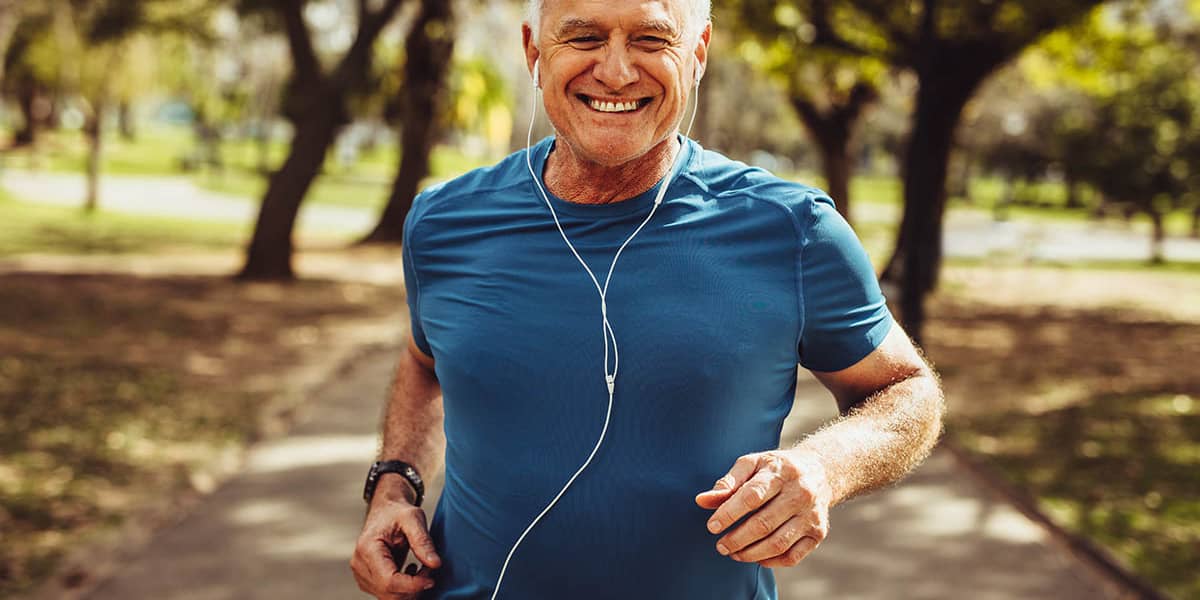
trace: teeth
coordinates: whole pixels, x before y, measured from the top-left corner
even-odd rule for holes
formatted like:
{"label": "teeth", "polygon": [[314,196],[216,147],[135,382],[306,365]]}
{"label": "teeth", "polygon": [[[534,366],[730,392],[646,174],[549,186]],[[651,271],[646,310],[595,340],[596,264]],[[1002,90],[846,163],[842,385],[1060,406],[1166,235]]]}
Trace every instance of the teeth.
{"label": "teeth", "polygon": [[590,107],[597,111],[610,113],[623,112],[629,112],[637,109],[639,104],[635,101],[621,102],[606,102],[595,100],[589,100]]}

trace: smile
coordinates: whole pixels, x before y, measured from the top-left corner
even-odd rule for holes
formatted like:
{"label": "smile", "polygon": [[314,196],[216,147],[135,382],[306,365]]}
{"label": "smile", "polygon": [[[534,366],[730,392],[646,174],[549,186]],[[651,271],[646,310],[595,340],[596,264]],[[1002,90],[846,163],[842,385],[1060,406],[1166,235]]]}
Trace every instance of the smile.
{"label": "smile", "polygon": [[581,94],[576,96],[595,111],[607,113],[624,113],[633,112],[647,105],[652,102],[653,98],[645,98],[638,100],[632,100],[614,102],[598,100]]}

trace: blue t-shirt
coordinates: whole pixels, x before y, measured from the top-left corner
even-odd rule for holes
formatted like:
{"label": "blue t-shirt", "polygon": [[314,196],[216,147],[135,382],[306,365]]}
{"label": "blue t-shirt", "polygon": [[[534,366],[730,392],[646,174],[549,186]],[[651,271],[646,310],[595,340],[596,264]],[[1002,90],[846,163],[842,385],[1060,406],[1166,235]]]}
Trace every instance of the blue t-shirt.
{"label": "blue t-shirt", "polygon": [[[775,599],[772,571],[720,556],[705,525],[709,514],[693,502],[743,454],[778,448],[782,423],[792,404],[798,363],[817,372],[852,367],[880,344],[893,323],[866,255],[854,234],[823,193],[733,161],[682,138],[683,150],[670,176],[665,202],[620,257],[608,294],[608,314],[619,345],[620,364],[611,423],[604,443],[590,466],[518,548],[505,575],[499,598]],[[519,151],[498,163],[422,192],[406,223],[404,262],[413,335],[419,348],[433,357],[444,400],[447,477],[430,529],[444,562],[430,596],[438,599],[489,598],[506,555],[523,530],[586,459],[601,431],[608,402],[599,296],[594,285],[563,242]],[[584,205],[550,197],[568,237],[601,280],[618,248],[650,212],[658,186],[634,198],[606,205]],[[538,178],[554,142],[549,137],[531,149]]]}

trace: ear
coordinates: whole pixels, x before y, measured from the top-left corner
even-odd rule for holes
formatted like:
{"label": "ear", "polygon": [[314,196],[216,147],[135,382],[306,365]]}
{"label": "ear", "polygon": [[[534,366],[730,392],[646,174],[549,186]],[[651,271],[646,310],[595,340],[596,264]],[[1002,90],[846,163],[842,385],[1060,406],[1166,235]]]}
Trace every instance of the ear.
{"label": "ear", "polygon": [[706,23],[695,48],[694,53],[696,60],[694,74],[695,79],[694,86],[703,76],[706,71],[708,51],[712,32],[712,23],[710,21]]}
{"label": "ear", "polygon": [[532,34],[532,30],[528,23],[522,25],[523,48],[529,72],[536,83],[540,83],[540,78],[537,72],[537,63],[541,53],[533,41]]}

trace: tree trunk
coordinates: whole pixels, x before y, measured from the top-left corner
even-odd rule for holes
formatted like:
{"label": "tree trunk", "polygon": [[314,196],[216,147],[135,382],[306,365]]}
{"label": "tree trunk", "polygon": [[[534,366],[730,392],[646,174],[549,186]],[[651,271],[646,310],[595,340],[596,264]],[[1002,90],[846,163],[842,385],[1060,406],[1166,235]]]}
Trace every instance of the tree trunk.
{"label": "tree trunk", "polygon": [[1084,207],[1080,193],[1078,177],[1069,169],[1064,172],[1064,184],[1066,188],[1066,199],[1065,208],[1070,209],[1079,209]]}
{"label": "tree trunk", "polygon": [[97,210],[99,202],[99,188],[103,141],[103,120],[104,104],[97,102],[85,123],[84,130],[88,145],[86,195],[84,208],[86,213],[93,213]]}
{"label": "tree trunk", "polygon": [[838,211],[847,221],[852,223],[849,185],[852,175],[853,168],[848,146],[849,138],[840,138],[831,145],[819,144],[820,149],[823,172],[828,188],[827,192],[835,202]]}
{"label": "tree trunk", "polygon": [[134,141],[136,138],[136,126],[134,122],[132,106],[130,101],[126,100],[122,100],[119,104],[118,109],[118,125],[120,134],[123,139],[127,141]]}
{"label": "tree trunk", "polygon": [[983,77],[965,75],[946,69],[930,68],[921,77],[910,140],[905,153],[903,181],[905,207],[894,251],[882,278],[886,281],[899,286],[901,320],[910,335],[919,343],[925,318],[925,301],[927,294],[936,288],[942,257],[942,230],[947,197],[946,186],[949,156],[952,148],[955,129],[965,105]]}
{"label": "tree trunk", "polygon": [[850,152],[852,137],[858,121],[868,105],[877,99],[877,91],[867,84],[860,83],[855,85],[847,96],[839,101],[832,99],[827,110],[821,110],[805,96],[793,95],[790,101],[808,132],[819,148],[827,189],[839,212],[847,221],[852,223],[850,207],[851,203],[849,185],[852,174],[853,162]]}
{"label": "tree trunk", "polygon": [[2,87],[4,82],[5,68],[5,58],[20,19],[17,6],[18,4],[16,0],[0,0],[0,87]]}
{"label": "tree trunk", "polygon": [[420,184],[429,172],[430,155],[436,135],[444,97],[446,76],[452,57],[455,39],[452,7],[453,3],[445,0],[422,0],[420,12],[406,43],[406,60],[401,105],[401,161],[385,208],[376,227],[363,239],[361,243],[399,243],[402,239],[404,223]]}
{"label": "tree trunk", "polygon": [[32,146],[36,141],[38,128],[40,121],[37,108],[39,97],[36,83],[30,77],[22,77],[17,92],[17,100],[23,121],[21,129],[14,134],[14,147]]}
{"label": "tree trunk", "polygon": [[1161,212],[1156,210],[1152,210],[1148,212],[1153,226],[1151,244],[1151,252],[1150,263],[1156,265],[1164,264],[1166,262],[1164,249],[1165,237],[1165,215]]}
{"label": "tree trunk", "polygon": [[293,231],[301,203],[324,162],[328,150],[342,124],[340,105],[342,101],[341,94],[326,93],[325,100],[306,113],[306,119],[299,123],[287,158],[282,166],[270,179],[247,254],[246,263],[238,277],[242,279],[291,279],[295,275],[292,267]]}

